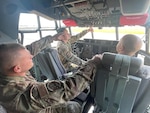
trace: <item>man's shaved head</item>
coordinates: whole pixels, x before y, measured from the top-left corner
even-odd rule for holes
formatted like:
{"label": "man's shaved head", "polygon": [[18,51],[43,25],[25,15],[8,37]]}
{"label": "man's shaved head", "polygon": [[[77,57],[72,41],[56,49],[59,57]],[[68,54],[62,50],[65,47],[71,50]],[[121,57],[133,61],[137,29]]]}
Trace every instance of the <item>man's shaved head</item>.
{"label": "man's shaved head", "polygon": [[8,43],[4,44],[1,44],[0,47],[0,72],[2,72],[2,71],[10,69],[12,67],[14,62],[16,61],[18,56],[19,56],[19,52],[18,51],[22,49],[24,49],[26,48],[21,45],[22,44],[15,43]]}
{"label": "man's shaved head", "polygon": [[136,52],[140,50],[142,46],[142,41],[138,36],[130,34],[123,36],[119,42],[116,47],[116,49],[119,54],[123,54],[131,56],[133,56]]}

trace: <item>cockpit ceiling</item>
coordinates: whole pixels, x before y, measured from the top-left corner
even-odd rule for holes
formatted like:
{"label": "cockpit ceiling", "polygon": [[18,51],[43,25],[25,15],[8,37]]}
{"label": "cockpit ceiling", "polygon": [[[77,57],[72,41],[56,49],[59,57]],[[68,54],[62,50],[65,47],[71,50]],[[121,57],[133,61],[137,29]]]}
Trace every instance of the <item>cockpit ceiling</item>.
{"label": "cockpit ceiling", "polygon": [[117,18],[117,21],[120,14],[120,8],[116,6],[116,8],[109,8],[107,3],[104,1],[90,1],[82,0],[82,1],[69,4],[65,5],[62,6],[57,9],[60,14],[59,17],[55,17],[59,19],[61,17],[63,19],[67,18],[71,18],[75,20],[76,21],[78,25],[83,26],[87,26],[91,25],[96,26],[103,26],[103,24],[108,25],[106,26],[111,26],[112,24],[117,25],[118,25],[118,22],[111,21],[113,20],[111,19],[116,20]]}
{"label": "cockpit ceiling", "polygon": [[[123,16],[131,16],[144,15],[148,13],[148,11],[150,4],[150,0],[125,0],[127,1],[121,0],[12,0],[6,0],[1,3],[2,6],[5,2],[9,2],[7,3],[18,5],[20,12],[33,12],[39,15],[49,19],[63,20],[70,19],[77,23],[73,25],[84,26],[91,26],[91,25],[96,27],[115,26],[120,26],[120,17]],[[141,24],[145,25],[149,23],[149,19],[145,19],[146,21]],[[149,18],[149,14],[148,17],[146,18]],[[130,24],[132,24],[131,21]]]}
{"label": "cockpit ceiling", "polygon": [[39,12],[42,12],[42,9],[47,11],[49,14],[47,13],[51,18],[59,20],[72,19],[76,22],[78,26],[94,26],[98,27],[107,26],[117,26],[119,25],[119,21],[115,21],[115,20],[119,20],[119,18],[121,14],[119,4],[119,0],[98,0],[53,0],[48,2],[51,5],[47,5],[46,3],[45,8],[44,7],[40,9],[39,10],[39,6],[37,10],[38,3],[34,4],[34,11],[39,14]]}
{"label": "cockpit ceiling", "polygon": [[[52,18],[53,19],[61,20],[70,19],[74,20],[77,24],[79,26],[94,26],[98,27],[109,26],[120,26],[120,16],[131,16],[143,15],[148,12],[148,11],[150,4],[150,0],[125,0],[127,1],[121,0],[43,0],[22,0],[22,3],[28,4],[27,7],[29,9],[34,12],[43,16]],[[146,20],[146,22],[142,24],[144,25],[148,22]]]}

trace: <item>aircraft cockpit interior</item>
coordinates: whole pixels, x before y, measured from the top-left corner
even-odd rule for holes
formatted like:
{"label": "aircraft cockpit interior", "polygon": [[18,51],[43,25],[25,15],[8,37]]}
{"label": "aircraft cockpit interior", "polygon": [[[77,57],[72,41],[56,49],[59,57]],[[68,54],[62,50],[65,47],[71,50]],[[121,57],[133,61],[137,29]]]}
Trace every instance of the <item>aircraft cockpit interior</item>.
{"label": "aircraft cockpit interior", "polygon": [[[103,54],[102,63],[102,67],[97,69],[95,78],[91,85],[75,98],[72,100],[79,103],[82,107],[82,113],[150,113],[150,97],[149,99],[150,91],[150,66],[150,4],[150,0],[0,0],[0,44],[5,43],[12,42],[21,43],[23,46],[27,36],[26,34],[37,34],[33,36],[38,36],[38,39],[42,39],[47,34],[49,35],[56,34],[58,29],[65,27],[69,32],[71,36],[80,32],[82,30],[79,28],[85,28],[94,27],[96,35],[92,32],[90,32],[81,40],[77,41],[71,45],[72,51],[75,55],[83,60],[87,61],[97,54]],[[50,45],[48,48],[44,49],[35,56],[33,58],[34,65],[30,71],[33,77],[39,82],[46,82],[49,80],[63,80],[72,74],[74,72],[67,73],[59,58],[57,49]],[[135,57],[130,57],[126,55],[117,54],[116,46],[123,35],[118,33],[122,32],[124,33],[139,34],[143,44],[142,49],[136,53]],[[36,26],[30,27],[26,25],[20,26],[26,29],[20,29],[19,23],[22,13],[29,14],[34,14],[37,22]],[[41,17],[49,21],[53,21],[53,24],[46,23],[51,27],[43,28],[41,22]],[[132,27],[132,30],[128,29],[120,31],[120,28],[127,27]],[[29,18],[24,22],[28,23],[32,20]],[[142,27],[142,31],[134,27]],[[33,35],[31,35],[29,39],[29,43],[32,38]],[[103,34],[107,34],[107,37],[101,35]],[[110,36],[113,31],[114,35]],[[138,58],[138,56],[142,56],[142,58]],[[102,29],[102,34],[97,34],[101,32]],[[103,37],[103,39],[99,38]]]}

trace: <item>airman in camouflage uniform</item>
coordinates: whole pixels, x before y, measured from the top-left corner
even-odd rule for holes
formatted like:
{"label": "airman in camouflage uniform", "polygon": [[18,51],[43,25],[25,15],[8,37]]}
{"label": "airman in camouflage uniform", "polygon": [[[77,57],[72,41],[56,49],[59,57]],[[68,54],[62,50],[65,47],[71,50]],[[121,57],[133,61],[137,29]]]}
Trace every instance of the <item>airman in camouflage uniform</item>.
{"label": "airman in camouflage uniform", "polygon": [[[7,44],[1,44],[0,47],[0,62],[1,60],[0,67],[0,104],[6,108],[7,112],[10,113],[80,113],[80,107],[77,103],[73,102],[67,102],[77,96],[78,94],[84,90],[93,79],[96,71],[96,67],[100,62],[100,58],[96,57],[89,61],[80,67],[80,69],[71,77],[65,79],[67,80],[61,81],[57,80],[49,81],[44,83],[42,82],[38,82],[31,76],[27,73],[29,69],[33,66],[32,57],[33,57],[28,50],[21,45],[16,43],[11,43]],[[39,47],[42,49],[44,46],[52,41],[51,38],[47,40],[43,38],[39,45],[38,41],[33,44],[27,46],[27,47],[31,52],[31,53],[35,55],[36,53],[40,51]]]}
{"label": "airman in camouflage uniform", "polygon": [[64,28],[60,28],[59,30],[58,28],[58,33],[61,33],[61,31],[64,35],[58,39],[61,41],[58,41],[57,48],[59,55],[59,57],[62,63],[67,71],[72,71],[74,69],[73,64],[76,67],[81,65],[85,63],[85,61],[73,54],[72,51],[71,44],[77,41],[78,40],[90,31],[94,31],[92,30],[94,29],[90,28],[87,30],[85,30],[78,34],[74,36],[70,36],[70,35],[66,29]]}

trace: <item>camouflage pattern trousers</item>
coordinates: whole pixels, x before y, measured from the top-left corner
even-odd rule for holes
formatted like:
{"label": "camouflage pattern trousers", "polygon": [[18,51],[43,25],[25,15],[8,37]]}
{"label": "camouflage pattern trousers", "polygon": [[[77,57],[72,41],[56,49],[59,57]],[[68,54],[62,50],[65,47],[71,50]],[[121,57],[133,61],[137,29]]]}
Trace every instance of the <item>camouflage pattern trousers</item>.
{"label": "camouflage pattern trousers", "polygon": [[61,104],[54,106],[51,107],[43,110],[38,113],[81,113],[81,107],[79,103],[73,101],[69,101],[69,102]]}

